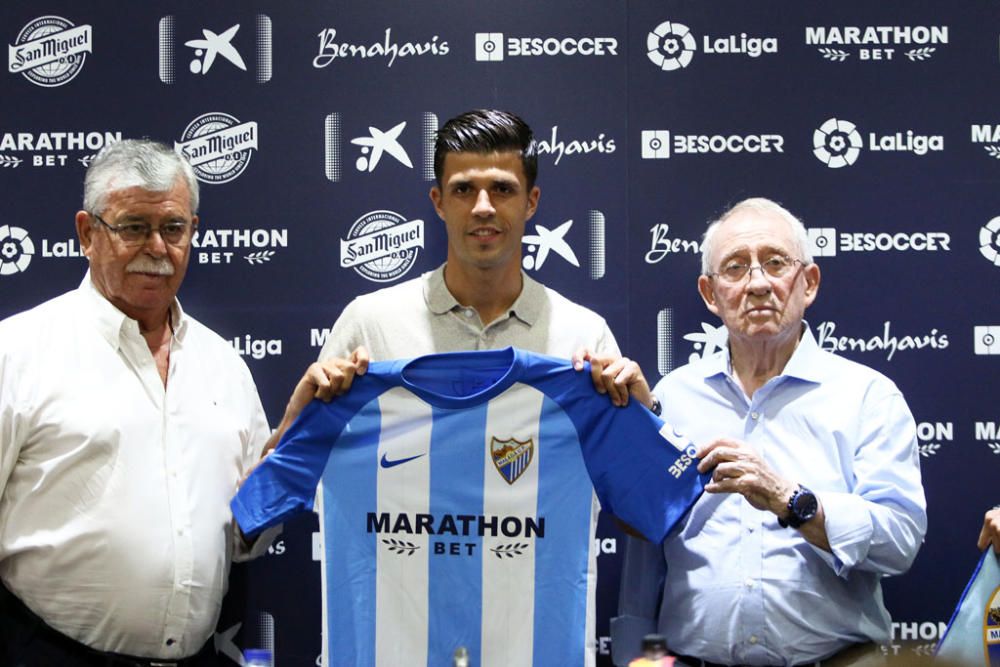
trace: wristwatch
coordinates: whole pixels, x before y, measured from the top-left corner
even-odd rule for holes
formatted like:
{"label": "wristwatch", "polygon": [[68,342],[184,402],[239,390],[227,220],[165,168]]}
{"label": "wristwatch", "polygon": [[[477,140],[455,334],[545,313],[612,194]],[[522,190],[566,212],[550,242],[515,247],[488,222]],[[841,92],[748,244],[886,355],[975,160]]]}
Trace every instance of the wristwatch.
{"label": "wristwatch", "polygon": [[652,395],[651,398],[652,403],[649,409],[653,414],[659,417],[662,413],[662,406],[658,399],[655,395]]}
{"label": "wristwatch", "polygon": [[778,522],[781,527],[787,527],[798,528],[808,521],[815,517],[818,510],[818,501],[814,493],[799,483],[798,489],[791,496],[787,505],[788,514],[786,518],[779,517]]}

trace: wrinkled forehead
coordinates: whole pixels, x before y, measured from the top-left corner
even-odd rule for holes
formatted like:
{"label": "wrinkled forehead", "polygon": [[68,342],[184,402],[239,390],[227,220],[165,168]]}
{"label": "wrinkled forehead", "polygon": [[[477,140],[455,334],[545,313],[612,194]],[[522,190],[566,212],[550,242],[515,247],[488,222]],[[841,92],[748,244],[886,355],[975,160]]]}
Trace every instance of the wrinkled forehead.
{"label": "wrinkled forehead", "polygon": [[736,211],[720,223],[717,231],[713,259],[718,262],[735,255],[753,255],[758,256],[775,252],[795,257],[796,242],[795,235],[790,223],[774,213],[746,209]]}

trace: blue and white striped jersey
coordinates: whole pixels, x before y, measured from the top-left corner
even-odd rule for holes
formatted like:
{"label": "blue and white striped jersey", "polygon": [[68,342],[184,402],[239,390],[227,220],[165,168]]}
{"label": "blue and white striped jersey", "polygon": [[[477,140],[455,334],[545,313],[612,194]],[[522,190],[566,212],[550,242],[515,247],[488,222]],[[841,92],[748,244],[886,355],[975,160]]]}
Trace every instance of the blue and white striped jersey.
{"label": "blue and white striped jersey", "polygon": [[347,393],[329,403],[312,402],[290,428],[275,451],[248,477],[231,506],[244,533],[253,534],[311,506],[321,479],[321,525],[324,535],[325,664],[351,666],[448,665],[456,647],[466,647],[475,666],[594,665],[594,595],[596,575],[595,531],[599,507],[607,510],[658,543],[701,494],[706,477],[697,474],[693,447],[635,401],[620,409],[594,390],[589,373],[575,371],[567,361],[511,349],[442,354],[392,362],[373,362]]}

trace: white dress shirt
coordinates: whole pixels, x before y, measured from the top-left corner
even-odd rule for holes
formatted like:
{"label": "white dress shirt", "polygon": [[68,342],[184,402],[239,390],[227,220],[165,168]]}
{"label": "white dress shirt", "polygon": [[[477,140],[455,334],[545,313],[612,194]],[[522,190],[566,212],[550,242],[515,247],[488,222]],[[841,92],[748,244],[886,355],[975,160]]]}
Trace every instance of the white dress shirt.
{"label": "white dress shirt", "polygon": [[270,432],[250,371],[228,343],[173,305],[168,380],[165,388],[140,328],[95,290],[88,274],[80,288],[0,322],[0,578],[5,586],[53,628],[95,649],[146,657],[177,658],[195,654],[215,629],[231,561],[241,542],[233,532],[229,503],[245,470],[257,460]]}
{"label": "white dress shirt", "polygon": [[882,600],[881,577],[905,572],[914,559],[926,530],[926,504],[921,482],[915,423],[903,397],[892,381],[872,369],[820,350],[807,325],[796,350],[783,371],[748,398],[732,374],[728,350],[677,369],[654,388],[666,420],[700,447],[719,437],[737,438],[751,445],[777,473],[814,491],[824,509],[826,531],[832,554],[809,544],[796,529],[780,527],[774,514],[755,509],[739,494],[703,494],[679,528],[659,546],[630,539],[624,563],[619,615],[612,625],[616,664],[625,664],[644,633],[659,631],[674,652],[725,664],[792,665],[823,659],[852,643],[889,640],[892,621]]}

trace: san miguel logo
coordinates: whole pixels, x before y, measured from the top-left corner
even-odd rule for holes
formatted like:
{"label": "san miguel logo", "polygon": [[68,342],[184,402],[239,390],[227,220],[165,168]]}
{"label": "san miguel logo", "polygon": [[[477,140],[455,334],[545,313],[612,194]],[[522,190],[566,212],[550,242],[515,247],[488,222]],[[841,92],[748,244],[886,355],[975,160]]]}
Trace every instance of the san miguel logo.
{"label": "san miguel logo", "polygon": [[199,181],[210,184],[226,183],[238,177],[247,167],[253,152],[258,149],[258,127],[256,122],[242,122],[228,114],[213,111],[198,117],[186,127],[179,142],[175,142],[175,150],[189,161]]}
{"label": "san miguel logo", "polygon": [[492,436],[490,445],[493,462],[499,473],[509,484],[513,484],[527,468],[533,458],[534,446],[533,440],[521,441],[511,438],[504,440]]}
{"label": "san miguel logo", "polygon": [[389,282],[406,274],[416,261],[419,250],[424,247],[424,225],[422,219],[408,220],[400,214],[386,210],[378,210],[367,213],[354,222],[347,234],[347,239],[340,239],[340,267],[353,268],[359,275],[376,282]]}
{"label": "san miguel logo", "polygon": [[19,32],[14,44],[8,46],[8,68],[11,73],[23,75],[26,79],[39,86],[52,87],[63,85],[73,79],[83,67],[87,53],[92,53],[92,25],[76,26],[65,18],[49,15],[32,20]]}

